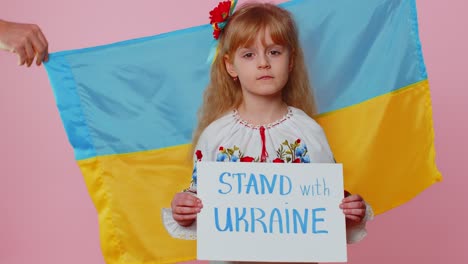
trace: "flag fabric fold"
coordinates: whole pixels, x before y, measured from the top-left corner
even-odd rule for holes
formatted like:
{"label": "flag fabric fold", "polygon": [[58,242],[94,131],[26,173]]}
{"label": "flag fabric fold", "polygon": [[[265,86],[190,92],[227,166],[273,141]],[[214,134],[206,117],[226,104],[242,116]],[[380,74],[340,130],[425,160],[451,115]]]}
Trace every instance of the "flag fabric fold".
{"label": "flag fabric fold", "polygon": [[[165,231],[161,222],[161,208],[170,206],[172,195],[190,183],[192,166],[189,152],[192,132],[196,123],[196,112],[202,102],[202,94],[208,82],[210,64],[206,62],[212,43],[212,29],[209,24],[177,31],[92,48],[52,53],[46,67],[63,123],[99,217],[101,245],[107,263],[165,263],[195,259],[195,242],[172,239]],[[344,164],[345,189],[360,194],[374,207],[376,213],[381,213],[408,201],[442,177],[435,164],[434,138],[430,92],[419,39],[415,0],[362,0],[358,1],[314,0],[308,1],[294,0],[281,5],[293,13],[299,28],[301,40],[317,100],[319,113],[316,119],[324,128],[337,161]]]}

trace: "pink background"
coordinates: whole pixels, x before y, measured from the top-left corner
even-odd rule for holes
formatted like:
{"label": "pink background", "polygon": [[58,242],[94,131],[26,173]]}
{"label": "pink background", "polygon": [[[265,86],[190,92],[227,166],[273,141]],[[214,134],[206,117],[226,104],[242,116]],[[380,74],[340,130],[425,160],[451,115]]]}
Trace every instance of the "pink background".
{"label": "pink background", "polygon": [[[97,216],[63,129],[44,68],[33,67],[29,69],[16,66],[16,56],[0,51],[0,112],[2,116],[0,134],[0,166],[1,170],[0,199],[0,263],[89,264],[104,263],[99,244]],[[468,181],[464,168],[467,161],[467,140],[461,140],[468,133],[465,102],[467,95],[468,73],[466,69],[468,39],[466,35],[468,23],[468,3],[463,0],[442,1],[438,0],[418,0],[421,38],[432,91],[434,122],[436,137],[437,162],[445,180],[433,186],[410,202],[378,217],[369,226],[369,235],[363,242],[349,247],[349,263],[468,263],[467,199],[463,192]],[[17,0],[13,1],[2,1],[0,17],[4,19],[39,24],[48,38],[51,52],[99,45],[207,23],[207,12],[219,1],[215,0],[196,1],[142,0],[127,1],[93,0],[68,1],[58,0]]]}

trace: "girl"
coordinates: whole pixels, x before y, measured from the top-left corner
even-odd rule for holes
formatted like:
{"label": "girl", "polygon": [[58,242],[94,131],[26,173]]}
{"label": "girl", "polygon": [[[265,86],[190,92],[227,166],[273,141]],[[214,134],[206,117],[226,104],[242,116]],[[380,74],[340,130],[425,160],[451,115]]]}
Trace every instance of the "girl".
{"label": "girl", "polygon": [[[198,125],[193,140],[195,163],[191,186],[186,190],[175,195],[171,203],[172,211],[164,215],[164,221],[173,236],[181,238],[193,238],[195,228],[193,224],[202,208],[202,201],[196,197],[197,178],[196,161],[249,162],[335,163],[334,158],[322,129],[312,118],[315,112],[315,105],[295,24],[289,12],[272,4],[260,3],[245,4],[234,13],[230,0],[222,3],[210,13],[216,40],[219,36],[218,50],[211,68],[211,79],[204,95],[204,101],[200,112]],[[344,198],[341,206],[347,220],[348,243],[358,241],[366,235],[365,222],[372,214],[370,208],[359,195],[353,194]]]}

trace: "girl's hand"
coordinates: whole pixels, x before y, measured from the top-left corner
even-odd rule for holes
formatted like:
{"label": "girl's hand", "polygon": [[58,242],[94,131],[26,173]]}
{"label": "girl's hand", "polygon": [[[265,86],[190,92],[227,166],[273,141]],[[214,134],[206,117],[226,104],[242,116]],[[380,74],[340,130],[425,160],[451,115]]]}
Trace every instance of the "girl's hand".
{"label": "girl's hand", "polygon": [[357,194],[353,194],[345,197],[340,205],[340,207],[343,211],[345,215],[347,224],[356,224],[361,223],[364,218],[366,215],[366,204],[361,196]]}
{"label": "girl's hand", "polygon": [[190,194],[186,192],[180,192],[175,195],[171,203],[172,213],[173,218],[179,225],[184,226],[190,226],[196,219],[197,215],[201,210],[203,206],[201,200],[195,196]]}

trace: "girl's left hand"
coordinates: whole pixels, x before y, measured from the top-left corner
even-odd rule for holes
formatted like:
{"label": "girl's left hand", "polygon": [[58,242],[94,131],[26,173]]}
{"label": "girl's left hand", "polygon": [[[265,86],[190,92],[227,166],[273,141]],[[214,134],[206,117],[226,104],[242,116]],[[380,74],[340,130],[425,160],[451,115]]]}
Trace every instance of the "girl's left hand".
{"label": "girl's left hand", "polygon": [[353,194],[348,196],[343,199],[341,205],[340,203],[340,207],[343,211],[347,220],[348,223],[348,219],[349,220],[355,223],[360,223],[364,218],[366,214],[366,204],[361,196],[357,194]]}

